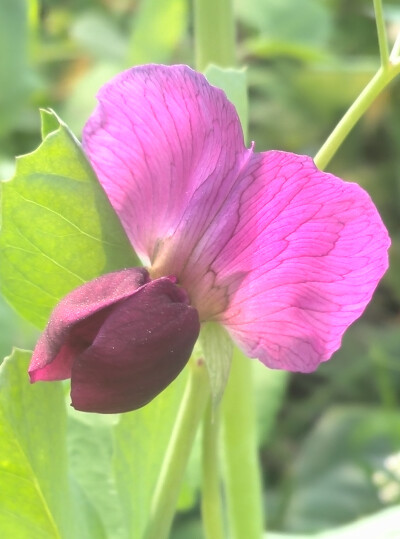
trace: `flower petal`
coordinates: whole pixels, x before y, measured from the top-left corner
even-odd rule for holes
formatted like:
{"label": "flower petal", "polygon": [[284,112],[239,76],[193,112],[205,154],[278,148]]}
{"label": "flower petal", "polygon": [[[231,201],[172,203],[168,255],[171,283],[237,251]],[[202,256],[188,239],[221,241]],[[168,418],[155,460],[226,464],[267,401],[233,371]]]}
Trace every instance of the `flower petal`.
{"label": "flower petal", "polygon": [[[282,152],[271,151],[253,156],[239,190],[240,197],[235,231],[209,266],[216,277],[215,288],[229,282],[225,292],[230,299],[228,308],[217,317],[249,356],[258,358],[269,367],[306,372],[314,370],[321,361],[326,361],[340,346],[342,336],[347,327],[362,314],[388,264],[387,250],[390,244],[387,232],[368,194],[357,185],[344,182],[330,174],[318,171],[310,158]],[[228,199],[227,204],[235,204]]]}
{"label": "flower petal", "polygon": [[187,363],[199,333],[200,327],[197,311],[189,305],[186,293],[167,278],[161,278],[148,283],[142,287],[132,296],[119,304],[102,326],[92,345],[76,358],[72,366],[71,387],[72,404],[76,409],[89,412],[116,413],[134,410],[146,404],[171,383]]}
{"label": "flower petal", "polygon": [[131,295],[149,280],[148,272],[143,268],[132,268],[103,275],[76,288],[60,301],[52,312],[50,319],[35,348],[29,368],[31,382],[42,380],[59,380],[69,378],[71,374],[71,367],[73,358],[90,344],[97,331],[116,304]]}
{"label": "flower petal", "polygon": [[[222,91],[210,85],[202,75],[185,66],[146,65],[133,68],[119,75],[101,89],[98,95],[99,104],[83,130],[83,146],[95,170],[133,245],[145,264],[164,265],[165,250],[183,267],[189,254],[219,210],[221,204],[251,152],[245,149],[241,127],[236,111]],[[168,274],[161,270],[155,277]],[[179,247],[171,249],[170,242]]]}
{"label": "flower petal", "polygon": [[309,372],[339,348],[343,332],[362,313],[387,265],[388,236],[377,212],[367,194],[359,187],[318,171],[309,158],[278,152],[257,154],[245,149],[237,114],[223,93],[209,85],[203,77],[184,66],[153,66],[137,67],[118,76],[99,92],[99,105],[84,130],[84,147],[135,248],[145,263],[151,264],[150,276],[174,275],[188,292],[191,304],[197,309],[201,320],[218,320],[224,324],[249,356],[261,358],[268,366]]}

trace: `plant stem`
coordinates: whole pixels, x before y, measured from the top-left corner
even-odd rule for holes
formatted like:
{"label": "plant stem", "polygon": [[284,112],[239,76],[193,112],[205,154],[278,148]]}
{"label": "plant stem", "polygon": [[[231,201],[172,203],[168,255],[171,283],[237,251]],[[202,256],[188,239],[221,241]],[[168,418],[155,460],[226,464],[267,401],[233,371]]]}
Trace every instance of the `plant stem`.
{"label": "plant stem", "polygon": [[381,63],[381,67],[385,70],[389,67],[389,53],[385,22],[383,13],[382,0],[374,0],[374,7],[379,47]]}
{"label": "plant stem", "polygon": [[228,505],[228,515],[232,539],[261,539],[263,531],[263,522],[262,493],[258,458],[255,407],[251,364],[251,360],[245,357],[236,349],[234,355],[229,379],[223,400],[223,440],[226,483],[226,494]]}
{"label": "plant stem", "polygon": [[194,16],[196,51],[196,65],[198,70],[203,71],[211,62],[222,67],[233,67],[235,63],[235,27],[234,22],[233,9],[231,0],[194,0]]}
{"label": "plant stem", "polygon": [[212,403],[210,398],[204,419],[203,429],[202,452],[202,500],[201,504],[203,527],[206,539],[224,539],[225,536],[222,518],[220,474],[218,460],[219,454],[220,408],[213,409]]}
{"label": "plant stem", "polygon": [[390,55],[389,54],[385,24],[381,0],[374,0],[374,6],[380,54],[381,64],[380,68],[368,84],[347,111],[337,125],[316,155],[314,159],[316,166],[322,170],[326,167],[351,130],[378,96],[400,72],[400,62],[398,56],[398,51],[400,47],[400,37],[399,35]]}
{"label": "plant stem", "polygon": [[326,167],[351,130],[382,91],[393,79],[400,71],[400,65],[389,65],[389,69],[380,68],[375,75],[347,111],[337,125],[316,155],[314,160],[317,167],[322,170]]}
{"label": "plant stem", "polygon": [[[260,473],[257,450],[255,405],[253,392],[250,360],[235,352],[229,379],[222,403],[222,412],[224,439],[224,476],[226,485],[226,496],[230,527],[230,538],[235,539],[260,539],[263,532],[262,497]],[[232,0],[194,0],[196,55],[196,68],[203,71],[210,63],[223,67],[234,67],[236,63],[235,58],[235,31]],[[213,539],[220,537],[211,533],[220,533],[222,527],[220,493],[216,485],[217,475],[216,454],[211,457],[203,456],[206,461],[203,473],[208,474],[214,473],[214,479],[204,477],[203,489],[210,487],[210,491],[204,493],[206,497],[214,498],[213,514],[207,513],[209,500],[203,501],[203,516],[206,533]],[[217,446],[217,428],[209,424],[207,428],[209,438],[202,448],[206,452]],[[211,422],[211,412],[205,420]]]}
{"label": "plant stem", "polygon": [[189,364],[189,375],[186,388],[163,463],[154,495],[148,524],[144,535],[144,539],[163,539],[168,538],[174,515],[177,500],[195,436],[207,402],[210,394],[208,376],[205,365],[203,360],[191,360]]}

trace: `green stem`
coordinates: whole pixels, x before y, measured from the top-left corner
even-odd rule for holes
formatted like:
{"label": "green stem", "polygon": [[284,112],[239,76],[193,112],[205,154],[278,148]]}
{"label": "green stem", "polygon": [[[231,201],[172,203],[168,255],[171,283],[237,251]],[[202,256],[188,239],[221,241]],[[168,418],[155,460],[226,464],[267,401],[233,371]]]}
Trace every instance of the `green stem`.
{"label": "green stem", "polygon": [[203,527],[206,539],[224,539],[225,536],[223,522],[221,517],[222,513],[221,500],[221,489],[218,459],[219,455],[219,442],[220,412],[219,408],[214,409],[210,399],[204,419],[203,429],[202,452],[202,503],[201,503]]}
{"label": "green stem", "polygon": [[378,42],[379,46],[381,62],[381,66],[385,71],[389,66],[389,53],[385,22],[383,13],[382,0],[374,0],[374,7],[378,38]]}
{"label": "green stem", "polygon": [[251,364],[251,360],[242,356],[239,351],[235,350],[229,379],[223,400],[223,440],[226,486],[226,496],[228,504],[228,517],[232,539],[261,539],[263,532],[263,514],[261,490],[260,469],[258,458],[255,407]]}
{"label": "green stem", "polygon": [[[235,354],[233,359],[231,372],[222,403],[222,414],[224,438],[224,468],[227,508],[232,539],[261,539],[263,531],[262,493],[257,451],[255,404],[252,385],[250,360]],[[196,55],[196,68],[203,71],[210,63],[223,67],[231,67],[236,65],[235,48],[235,31],[232,0],[194,0]],[[209,537],[218,538],[218,535],[211,535],[213,529],[219,534],[222,527],[220,493],[215,483],[217,477],[213,477],[214,483],[207,486],[211,489],[205,495],[214,498],[215,505],[212,516],[204,510],[207,499],[203,502],[203,517],[206,521],[204,525]],[[217,441],[216,429],[208,425],[210,438],[202,449],[207,452]],[[204,454],[203,458],[207,459],[206,466],[216,467],[215,454],[210,461]],[[211,475],[211,470],[205,467],[203,473]],[[205,483],[212,480],[204,477]]]}
{"label": "green stem", "polygon": [[149,521],[144,535],[144,539],[164,539],[168,537],[174,516],[177,501],[185,471],[197,430],[210,394],[208,375],[203,360],[191,360],[189,364],[189,375],[186,388],[163,463],[154,494]]}
{"label": "green stem", "polygon": [[318,168],[322,170],[326,167],[351,130],[382,91],[393,79],[400,71],[400,65],[390,65],[388,69],[380,68],[339,122],[331,134],[316,155],[314,160]]}
{"label": "green stem", "polygon": [[194,16],[196,51],[196,66],[199,71],[203,71],[210,63],[214,63],[222,67],[233,67],[235,63],[235,27],[234,22],[233,9],[231,0],[194,0]]}
{"label": "green stem", "polygon": [[355,125],[378,96],[400,72],[400,62],[398,57],[398,53],[400,46],[400,37],[399,35],[390,55],[389,54],[385,24],[381,0],[374,0],[374,6],[380,54],[381,64],[380,68],[368,84],[347,111],[318,152],[314,159],[316,166],[322,170],[325,168],[350,132]]}

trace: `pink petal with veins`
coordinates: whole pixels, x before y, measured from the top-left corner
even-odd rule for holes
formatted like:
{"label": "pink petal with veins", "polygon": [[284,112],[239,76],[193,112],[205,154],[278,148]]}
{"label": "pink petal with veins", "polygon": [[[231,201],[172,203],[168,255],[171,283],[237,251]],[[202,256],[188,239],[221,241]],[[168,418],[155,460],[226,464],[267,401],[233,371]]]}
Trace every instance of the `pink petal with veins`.
{"label": "pink petal with veins", "polygon": [[314,370],[321,361],[326,361],[340,346],[343,333],[363,312],[388,265],[387,250],[390,244],[387,232],[368,194],[356,184],[344,182],[335,176],[318,171],[310,158],[282,152],[273,151],[255,155],[247,168],[237,218],[236,230],[212,263],[211,268],[218,275],[217,284],[237,274],[237,283],[227,292],[230,298],[229,307],[217,317],[227,328],[232,336],[250,357],[257,357],[269,367],[306,372]]}
{"label": "pink petal with veins", "polygon": [[[146,263],[153,262],[169,238],[177,239],[177,228],[185,228],[185,240],[180,244],[182,262],[220,205],[220,192],[228,191],[248,152],[244,147],[242,130],[235,109],[222,91],[209,85],[204,76],[185,66],[172,66],[148,65],[136,67],[120,74],[102,88],[98,95],[99,104],[86,125],[83,134],[83,147],[124,227],[134,248]],[[186,210],[197,201],[208,204],[205,211],[190,212],[190,224]]]}

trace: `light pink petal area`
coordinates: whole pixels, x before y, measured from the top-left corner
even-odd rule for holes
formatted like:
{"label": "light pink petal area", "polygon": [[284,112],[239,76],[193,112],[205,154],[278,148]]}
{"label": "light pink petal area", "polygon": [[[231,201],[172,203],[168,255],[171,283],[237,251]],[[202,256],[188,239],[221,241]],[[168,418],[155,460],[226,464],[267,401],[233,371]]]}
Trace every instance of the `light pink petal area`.
{"label": "light pink petal area", "polygon": [[210,268],[217,277],[215,285],[229,283],[226,292],[230,300],[228,308],[218,317],[248,356],[258,358],[269,367],[304,372],[313,371],[321,361],[326,361],[340,346],[342,336],[347,327],[362,314],[388,264],[387,250],[390,243],[387,232],[368,194],[357,185],[344,182],[330,174],[318,171],[310,158],[282,152],[271,151],[253,156],[236,193],[240,200],[235,230],[228,242],[220,246],[220,252],[210,264]]}
{"label": "light pink petal area", "polygon": [[[164,257],[166,245],[179,243],[181,264],[185,265],[185,258],[218,211],[221,203],[251,152],[244,147],[242,131],[235,109],[222,91],[209,85],[204,76],[185,66],[146,65],[133,68],[120,74],[102,88],[98,95],[98,105],[85,127],[83,135],[83,147],[124,227],[135,249],[145,264],[154,264],[155,259]],[[187,211],[189,206],[198,208],[200,203],[201,211]]]}

